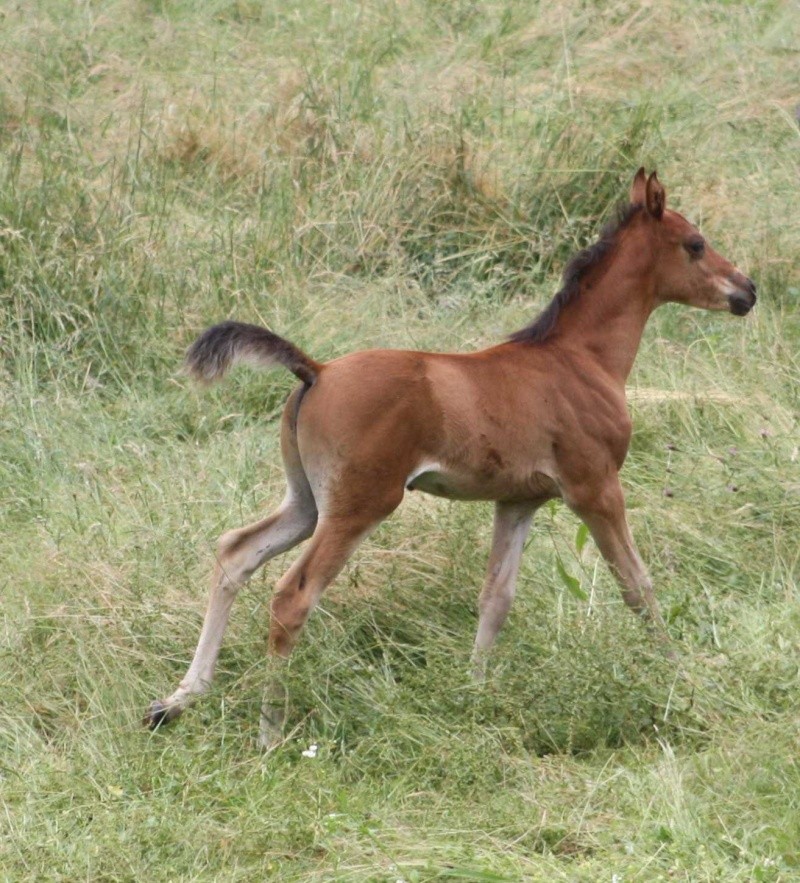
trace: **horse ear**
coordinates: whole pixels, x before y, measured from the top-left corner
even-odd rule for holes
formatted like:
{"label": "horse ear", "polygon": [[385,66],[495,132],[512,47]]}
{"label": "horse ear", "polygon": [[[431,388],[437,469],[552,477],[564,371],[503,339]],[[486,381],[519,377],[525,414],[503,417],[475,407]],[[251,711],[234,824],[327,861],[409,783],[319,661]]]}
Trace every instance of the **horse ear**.
{"label": "horse ear", "polygon": [[648,213],[656,220],[660,220],[664,213],[666,202],[666,194],[664,188],[658,180],[655,170],[646,181],[646,188],[645,205]]}
{"label": "horse ear", "polygon": [[633,205],[645,203],[646,189],[646,173],[644,167],[640,167],[635,176],[632,183],[630,193],[630,203]]}

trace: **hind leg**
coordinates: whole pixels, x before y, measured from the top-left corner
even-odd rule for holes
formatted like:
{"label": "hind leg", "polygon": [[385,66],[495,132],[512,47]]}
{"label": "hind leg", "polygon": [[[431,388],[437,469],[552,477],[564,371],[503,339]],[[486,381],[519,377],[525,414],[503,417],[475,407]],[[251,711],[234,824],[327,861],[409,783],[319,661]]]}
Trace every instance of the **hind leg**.
{"label": "hind leg", "polygon": [[282,426],[281,443],[288,488],[286,498],[278,510],[269,517],[242,528],[226,532],[219,541],[207,609],[199,641],[190,667],[177,689],[167,698],[152,703],[143,722],[153,728],[178,717],[191,701],[209,688],[232,605],[238,591],[257,569],[269,559],[289,550],[312,535],[317,521],[317,506],[299,456],[293,422],[296,393],[287,403]]}
{"label": "hind leg", "polygon": [[185,676],[175,691],[165,700],[152,702],[145,721],[152,729],[178,717],[194,698],[207,691],[212,681],[217,659],[233,602],[240,588],[261,565],[271,558],[289,550],[312,534],[318,516],[312,499],[288,497],[278,511],[267,518],[245,527],[227,532],[220,538],[205,618],[193,660]]}
{"label": "hind leg", "polygon": [[286,693],[282,682],[283,668],[297,641],[310,612],[316,605],[325,589],[339,573],[358,544],[399,504],[402,494],[402,486],[398,498],[382,507],[343,516],[321,518],[310,544],[277,584],[271,607],[271,619],[269,635],[269,660],[267,682],[261,711],[260,744],[269,749],[281,740],[286,704]]}

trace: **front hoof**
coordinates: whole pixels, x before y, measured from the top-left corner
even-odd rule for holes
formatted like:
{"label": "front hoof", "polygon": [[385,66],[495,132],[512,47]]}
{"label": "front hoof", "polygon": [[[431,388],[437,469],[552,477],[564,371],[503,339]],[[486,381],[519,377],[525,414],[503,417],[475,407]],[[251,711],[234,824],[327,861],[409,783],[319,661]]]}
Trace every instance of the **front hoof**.
{"label": "front hoof", "polygon": [[259,748],[266,753],[270,753],[280,746],[284,740],[282,733],[270,730],[266,730],[262,728],[259,732],[258,743]]}
{"label": "front hoof", "polygon": [[265,704],[262,708],[259,729],[259,738],[258,740],[260,748],[265,751],[270,751],[274,749],[284,741],[284,712],[282,708]]}
{"label": "front hoof", "polygon": [[146,714],[143,719],[143,724],[152,730],[156,730],[164,724],[168,724],[179,716],[182,712],[182,708],[177,705],[169,705],[157,700],[152,702]]}

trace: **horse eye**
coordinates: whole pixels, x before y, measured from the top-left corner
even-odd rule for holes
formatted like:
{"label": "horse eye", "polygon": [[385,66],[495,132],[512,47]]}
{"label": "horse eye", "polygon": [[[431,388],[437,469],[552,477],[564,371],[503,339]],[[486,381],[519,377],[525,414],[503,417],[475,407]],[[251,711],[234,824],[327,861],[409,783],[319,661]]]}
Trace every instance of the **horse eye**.
{"label": "horse eye", "polygon": [[701,238],[697,238],[687,241],[684,246],[690,255],[694,258],[698,258],[703,255],[705,247],[705,241]]}

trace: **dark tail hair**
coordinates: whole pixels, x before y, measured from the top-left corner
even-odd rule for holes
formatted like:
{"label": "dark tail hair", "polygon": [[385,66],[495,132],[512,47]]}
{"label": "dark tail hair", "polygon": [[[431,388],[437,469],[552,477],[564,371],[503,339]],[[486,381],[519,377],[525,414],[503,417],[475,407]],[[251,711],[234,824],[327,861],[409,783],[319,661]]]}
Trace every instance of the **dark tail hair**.
{"label": "dark tail hair", "polygon": [[233,364],[244,361],[262,367],[283,366],[295,374],[300,380],[309,385],[314,383],[322,365],[309,357],[287,340],[262,327],[233,321],[228,321],[207,329],[188,349],[185,359],[185,366],[193,377],[201,382],[210,383],[221,378]]}

